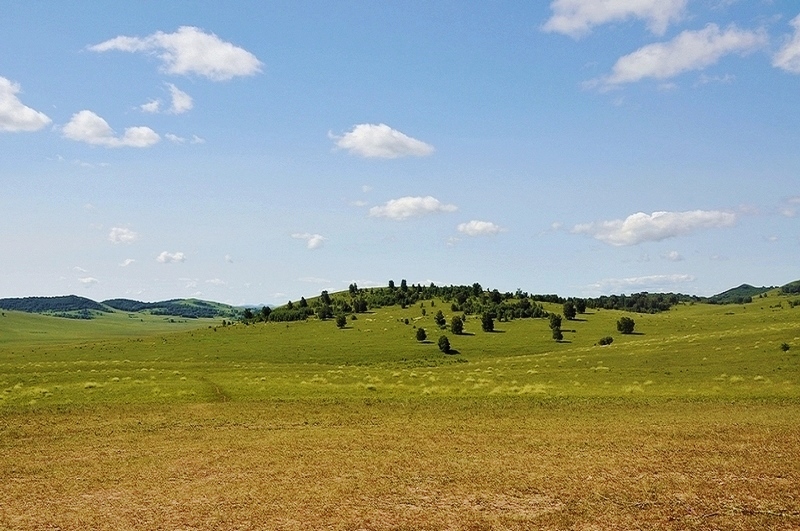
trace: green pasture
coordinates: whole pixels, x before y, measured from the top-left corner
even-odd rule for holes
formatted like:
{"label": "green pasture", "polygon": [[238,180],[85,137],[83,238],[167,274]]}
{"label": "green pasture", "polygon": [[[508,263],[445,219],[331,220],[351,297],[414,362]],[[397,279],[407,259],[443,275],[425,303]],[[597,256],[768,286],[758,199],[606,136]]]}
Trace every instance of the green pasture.
{"label": "green pasture", "polygon": [[[222,321],[183,320],[118,312],[83,321],[6,312],[0,319],[0,409],[90,404],[241,401],[312,398],[410,399],[429,396],[446,397],[519,396],[537,398],[592,398],[680,399],[798,397],[800,380],[800,307],[790,307],[788,298],[774,294],[745,305],[682,304],[661,314],[632,314],[611,310],[591,310],[563,324],[564,342],[553,342],[547,320],[530,318],[496,323],[492,334],[481,331],[480,316],[468,316],[463,336],[436,327],[433,316],[440,308],[450,322],[449,305],[441,301],[425,301],[421,306],[384,308],[349,319],[346,328],[338,329],[333,320],[222,326]],[[636,333],[624,336],[616,331],[616,320],[630,314],[636,321]],[[435,343],[440,335],[447,334],[455,353],[442,354]],[[416,327],[424,327],[429,338],[425,343],[415,341]],[[613,344],[599,347],[598,339],[611,335]],[[560,312],[559,305],[545,305],[548,311]]]}

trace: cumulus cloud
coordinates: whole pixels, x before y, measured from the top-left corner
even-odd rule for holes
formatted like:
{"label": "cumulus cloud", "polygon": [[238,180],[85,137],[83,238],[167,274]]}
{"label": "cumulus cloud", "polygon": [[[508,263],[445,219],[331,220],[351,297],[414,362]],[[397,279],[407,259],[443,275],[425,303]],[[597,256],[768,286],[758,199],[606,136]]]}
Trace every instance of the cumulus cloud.
{"label": "cumulus cloud", "polygon": [[4,77],[0,77],[0,132],[31,132],[39,130],[51,123],[51,119],[43,113],[26,106],[20,101],[17,95],[21,89],[19,84],[12,82]]}
{"label": "cumulus cloud", "polygon": [[492,222],[475,220],[472,220],[466,223],[462,223],[457,226],[457,230],[465,235],[474,237],[479,236],[489,236],[498,234],[504,231],[504,229]]}
{"label": "cumulus cloud", "polygon": [[338,137],[329,133],[329,137],[334,139],[337,147],[348,150],[352,154],[367,158],[386,158],[390,159],[408,156],[428,156],[434,152],[434,147],[419,140],[410,137],[382,123],[380,124],[361,124],[354,126],[353,130]]}
{"label": "cumulus cloud", "polygon": [[82,110],[72,116],[71,121],[62,128],[63,136],[68,139],[111,148],[126,147],[135,147],[142,148],[152,146],[160,141],[160,136],[150,128],[145,126],[127,128],[122,136],[116,136],[114,131],[105,120],[90,110]]}
{"label": "cumulus cloud", "polygon": [[773,57],[773,66],[781,69],[787,72],[795,74],[800,74],[800,14],[790,21],[794,29],[794,34],[786,39],[785,43]]}
{"label": "cumulus cloud", "polygon": [[160,263],[166,264],[171,263],[176,263],[183,262],[187,259],[183,252],[176,252],[172,253],[165,251],[160,253],[156,260]]}
{"label": "cumulus cloud", "polygon": [[196,27],[183,26],[173,33],[164,33],[160,31],[143,38],[138,37],[120,36],[89,47],[91,51],[100,52],[113,51],[135,52],[154,55],[162,61],[162,71],[170,74],[181,75],[196,74],[215,81],[224,81],[236,77],[253,75],[261,71],[262,64],[253,54],[242,48],[222,40],[213,33],[207,33]]}
{"label": "cumulus cloud", "polygon": [[613,292],[617,293],[621,292],[640,291],[664,291],[679,285],[696,281],[695,276],[684,274],[665,274],[663,275],[652,275],[636,277],[603,279],[597,283],[592,285],[591,288],[604,292]]}
{"label": "cumulus cloud", "polygon": [[152,100],[144,104],[140,105],[140,110],[147,113],[156,113],[160,112],[161,104],[161,100],[155,99],[157,100]]}
{"label": "cumulus cloud", "polygon": [[590,88],[596,86],[607,88],[627,83],[637,82],[647,77],[661,80],[668,79],[689,71],[701,70],[719,61],[722,57],[734,53],[742,55],[766,45],[768,40],[766,34],[762,31],[741,30],[732,25],[723,32],[716,24],[708,24],[704,29],[695,31],[685,30],[668,42],[649,44],[632,53],[617,60],[609,76],[589,81],[586,86]]}
{"label": "cumulus cloud", "polygon": [[139,236],[137,233],[127,228],[113,227],[110,232],[108,238],[111,242],[116,243],[131,243],[137,240]]}
{"label": "cumulus cloud", "polygon": [[624,220],[603,221],[577,225],[572,229],[573,233],[589,235],[599,240],[614,246],[628,246],[650,241],[660,241],[665,239],[688,234],[702,229],[728,227],[733,225],[736,220],[735,214],[721,211],[708,211],[696,210],[683,212],[655,212],[649,215],[641,212],[629,216]]}
{"label": "cumulus cloud", "polygon": [[292,234],[292,238],[298,239],[306,241],[307,248],[311,250],[317,249],[323,246],[323,245],[326,240],[326,238],[321,235],[317,234],[305,233],[296,233]]}
{"label": "cumulus cloud", "polygon": [[457,210],[457,206],[450,204],[443,204],[437,199],[431,196],[421,197],[412,197],[408,196],[397,199],[389,200],[385,205],[372,207],[369,211],[369,215],[373,217],[384,217],[395,220],[404,220],[414,217],[443,212],[453,212]]}
{"label": "cumulus cloud", "polygon": [[576,38],[588,34],[594,26],[633,18],[645,20],[650,30],[654,33],[661,35],[665,32],[670,23],[681,19],[688,0],[554,0],[550,6],[553,14],[543,27],[544,31],[560,33]]}

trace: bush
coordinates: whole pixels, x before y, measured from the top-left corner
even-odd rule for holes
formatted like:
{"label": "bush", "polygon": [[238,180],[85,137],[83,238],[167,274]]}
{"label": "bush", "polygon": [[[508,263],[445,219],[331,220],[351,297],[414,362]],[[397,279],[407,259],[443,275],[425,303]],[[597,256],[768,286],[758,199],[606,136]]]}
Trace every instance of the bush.
{"label": "bush", "polygon": [[426,340],[427,336],[426,331],[422,328],[418,328],[416,332],[416,339],[421,342]]}
{"label": "bush", "polygon": [[441,310],[439,310],[435,315],[434,320],[437,326],[441,327],[439,328],[444,328],[446,325],[446,319],[443,314]]}
{"label": "bush", "polygon": [[613,339],[611,336],[607,336],[602,338],[598,341],[598,344],[602,346],[606,345],[610,345],[613,341]]}
{"label": "bush", "polygon": [[449,339],[445,336],[443,335],[439,338],[438,343],[438,347],[442,352],[447,353],[450,351],[450,344]]}
{"label": "bush", "polygon": [[789,344],[784,342],[785,343],[782,343],[780,347],[783,352],[787,352],[791,348]]}
{"label": "bush", "polygon": [[482,330],[485,332],[492,332],[494,329],[494,324],[492,316],[485,312],[482,316]]}
{"label": "bush", "polygon": [[625,334],[630,334],[634,332],[635,323],[633,319],[629,317],[625,316],[620,318],[617,322],[617,329],[620,333]]}
{"label": "bush", "polygon": [[554,328],[552,331],[552,336],[555,341],[562,341],[563,339],[563,334],[560,328]]}
{"label": "bush", "polygon": [[462,334],[463,330],[463,320],[458,316],[454,316],[451,320],[451,329],[452,333],[458,335]]}
{"label": "bush", "polygon": [[336,323],[337,327],[341,329],[345,327],[347,323],[347,319],[345,315],[341,314],[336,317]]}

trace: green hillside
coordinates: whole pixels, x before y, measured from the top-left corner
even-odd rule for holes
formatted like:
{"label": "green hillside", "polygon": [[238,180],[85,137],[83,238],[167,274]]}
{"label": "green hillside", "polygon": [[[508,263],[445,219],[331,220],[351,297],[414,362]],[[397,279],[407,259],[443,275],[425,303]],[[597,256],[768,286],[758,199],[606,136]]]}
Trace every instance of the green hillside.
{"label": "green hillside", "polygon": [[709,298],[709,302],[721,304],[730,304],[728,303],[740,304],[746,302],[750,302],[751,299],[767,292],[775,287],[757,287],[747,284],[743,284],[737,287],[732,288]]}

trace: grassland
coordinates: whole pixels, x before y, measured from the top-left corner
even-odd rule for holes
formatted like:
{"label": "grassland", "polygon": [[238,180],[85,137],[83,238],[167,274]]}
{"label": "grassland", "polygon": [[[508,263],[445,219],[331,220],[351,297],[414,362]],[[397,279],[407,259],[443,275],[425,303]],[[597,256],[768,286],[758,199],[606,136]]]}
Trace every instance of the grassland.
{"label": "grassland", "polygon": [[[331,320],[221,327],[219,322],[146,320],[115,313],[85,322],[6,312],[0,326],[0,527],[27,529],[209,529],[612,529],[792,529],[800,527],[800,309],[775,293],[746,305],[681,305],[661,315],[635,315],[637,335],[616,334],[617,311],[596,310],[564,324],[565,342],[553,342],[545,319],[496,323],[496,333],[482,333],[478,317],[467,319],[464,336],[448,334],[456,354],[441,354],[432,314],[445,303],[405,308],[391,307],[360,315],[340,331]],[[414,327],[425,327],[431,342],[414,341]],[[598,339],[612,334],[612,345],[597,346]]]}

